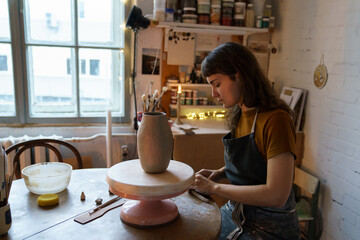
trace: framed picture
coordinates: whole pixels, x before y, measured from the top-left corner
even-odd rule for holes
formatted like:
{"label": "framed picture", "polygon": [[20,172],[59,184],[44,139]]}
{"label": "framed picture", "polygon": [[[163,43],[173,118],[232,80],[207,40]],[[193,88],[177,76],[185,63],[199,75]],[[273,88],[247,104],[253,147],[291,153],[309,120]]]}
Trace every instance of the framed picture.
{"label": "framed picture", "polygon": [[142,51],[142,74],[159,75],[160,69],[160,49],[143,48]]}

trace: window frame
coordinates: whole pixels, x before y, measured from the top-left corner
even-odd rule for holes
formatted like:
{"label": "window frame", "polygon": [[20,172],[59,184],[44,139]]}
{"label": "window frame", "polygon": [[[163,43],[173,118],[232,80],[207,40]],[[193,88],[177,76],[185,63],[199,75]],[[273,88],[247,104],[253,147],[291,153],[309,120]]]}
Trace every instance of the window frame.
{"label": "window frame", "polygon": [[[26,44],[25,38],[24,13],[25,0],[8,0],[10,26],[11,46],[12,51],[14,86],[16,112],[16,116],[4,117],[0,117],[0,123],[25,125],[28,124],[40,124],[44,125],[49,124],[81,124],[106,123],[106,110],[102,116],[91,117],[85,116],[80,117],[80,112],[77,113],[78,117],[56,117],[52,118],[42,117],[31,117],[29,110],[30,106],[29,97],[29,88],[27,63],[28,63],[26,46],[46,46],[46,44]],[[117,123],[130,123],[130,104],[131,100],[130,93],[131,65],[131,42],[132,38],[131,31],[125,28],[124,45],[123,51],[124,57],[124,117],[112,117],[112,122]],[[73,48],[77,52],[75,60],[76,64],[76,70],[77,108],[79,109],[80,100],[79,95],[80,91],[79,87],[81,72],[81,66],[79,62],[79,48],[102,49],[102,46],[93,48],[89,46],[79,45],[77,37]],[[124,9],[125,13],[124,24],[132,6],[132,1],[118,1],[125,4]],[[74,5],[75,27],[74,31],[78,31],[77,21],[78,21],[77,0],[71,0]],[[106,49],[113,50],[122,48],[106,47]]]}

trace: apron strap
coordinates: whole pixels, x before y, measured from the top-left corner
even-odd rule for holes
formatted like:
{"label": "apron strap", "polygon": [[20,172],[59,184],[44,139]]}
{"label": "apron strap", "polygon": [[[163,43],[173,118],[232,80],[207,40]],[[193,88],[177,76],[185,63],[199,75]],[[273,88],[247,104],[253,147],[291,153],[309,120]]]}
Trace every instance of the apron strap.
{"label": "apron strap", "polygon": [[243,204],[238,202],[235,202],[234,204],[234,208],[232,212],[232,219],[235,225],[236,225],[236,229],[235,229],[227,236],[227,240],[235,240],[243,233],[243,229],[242,226],[244,223],[246,219],[243,212]]}
{"label": "apron strap", "polygon": [[254,133],[255,129],[255,124],[257,119],[258,113],[258,108],[256,111],[256,115],[255,115],[252,127],[251,132],[252,133]]}

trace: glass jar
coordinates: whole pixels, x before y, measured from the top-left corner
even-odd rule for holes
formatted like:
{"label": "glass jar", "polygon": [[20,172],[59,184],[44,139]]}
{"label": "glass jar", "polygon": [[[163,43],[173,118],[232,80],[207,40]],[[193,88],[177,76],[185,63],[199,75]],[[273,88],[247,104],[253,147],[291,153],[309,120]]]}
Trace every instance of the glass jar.
{"label": "glass jar", "polygon": [[272,13],[272,5],[266,5],[264,12],[264,17],[266,17],[270,18]]}
{"label": "glass jar", "polygon": [[221,8],[221,5],[211,5],[210,24],[211,23],[213,25],[220,25]]}
{"label": "glass jar", "polygon": [[269,18],[267,17],[263,17],[262,22],[262,28],[269,28]]}
{"label": "glass jar", "polygon": [[247,6],[246,12],[245,25],[246,27],[253,28],[254,26],[255,14],[254,9],[254,5],[250,3]]}
{"label": "glass jar", "polygon": [[262,28],[262,16],[257,16],[256,21],[256,28]]}
{"label": "glass jar", "polygon": [[235,14],[233,19],[234,25],[234,26],[243,27],[245,26],[245,20],[244,15],[239,14]]}
{"label": "glass jar", "polygon": [[153,11],[154,19],[160,21],[165,21],[165,7],[166,1],[164,0],[154,0],[154,6]]}
{"label": "glass jar", "polygon": [[274,31],[275,25],[275,18],[273,15],[271,18],[270,16],[269,23],[269,31]]}

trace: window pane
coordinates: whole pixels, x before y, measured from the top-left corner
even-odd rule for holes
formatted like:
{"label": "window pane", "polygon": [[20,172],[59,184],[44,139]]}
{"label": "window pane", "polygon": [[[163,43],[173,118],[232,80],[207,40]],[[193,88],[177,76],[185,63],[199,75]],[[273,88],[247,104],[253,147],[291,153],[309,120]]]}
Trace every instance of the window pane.
{"label": "window pane", "polygon": [[71,0],[54,0],[50,1],[46,0],[27,0],[25,8],[26,16],[26,36],[27,42],[40,42],[65,43],[72,43],[73,39],[71,6],[72,2]]}
{"label": "window pane", "polygon": [[[46,116],[51,114],[51,117],[58,116],[75,116],[76,112],[76,95],[75,91],[76,87],[75,80],[74,54],[72,48],[44,47],[28,47],[28,52],[29,66],[28,64],[30,99],[30,112],[32,117]],[[72,74],[68,74],[69,71]]]}
{"label": "window pane", "polygon": [[89,71],[80,76],[80,113],[84,116],[94,116],[99,115],[103,116],[107,109],[111,108],[114,116],[123,116],[124,112],[124,101],[120,102],[120,99],[124,99],[124,84],[123,53],[118,50],[80,49],[79,54],[79,59],[84,60],[89,63]]}
{"label": "window pane", "polygon": [[124,19],[124,8],[122,3],[118,0],[102,0],[100,6],[98,0],[78,0],[78,23],[79,39],[79,43],[85,45],[93,44],[98,45],[107,45],[112,46],[123,47],[124,43],[123,44],[124,38],[123,37],[124,31],[123,27]]}
{"label": "window pane", "polygon": [[86,74],[86,60],[82,59],[81,60],[81,65],[80,66],[81,70],[81,74]]}
{"label": "window pane", "polygon": [[10,35],[9,20],[8,1],[9,0],[0,0],[0,40],[10,40]]}
{"label": "window pane", "polygon": [[14,88],[12,60],[12,53],[10,44],[0,44],[0,101],[0,116],[15,116],[15,107]]}

